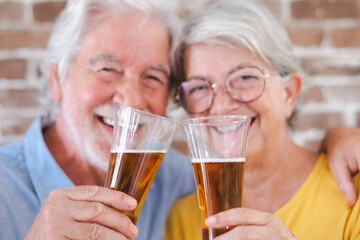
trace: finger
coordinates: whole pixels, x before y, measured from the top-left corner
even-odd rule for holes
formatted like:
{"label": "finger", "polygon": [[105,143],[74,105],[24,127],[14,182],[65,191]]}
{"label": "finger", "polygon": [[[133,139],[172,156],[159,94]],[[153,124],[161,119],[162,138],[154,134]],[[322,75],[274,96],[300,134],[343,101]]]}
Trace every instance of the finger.
{"label": "finger", "polygon": [[274,228],[269,228],[258,226],[239,226],[215,238],[215,240],[227,240],[240,239],[238,240],[247,239],[261,239],[272,240],[285,239],[294,240],[296,239],[287,228],[278,229]]}
{"label": "finger", "polygon": [[268,213],[246,208],[234,208],[217,214],[209,217],[205,220],[205,224],[209,227],[218,228],[229,226],[246,225],[264,225],[270,222],[273,215]]}
{"label": "finger", "polygon": [[69,188],[65,189],[65,193],[70,199],[80,201],[94,201],[101,202],[105,204],[113,207],[119,210],[128,211],[135,209],[137,205],[137,201],[133,198],[125,193],[107,188],[96,186],[79,186],[77,187]]}
{"label": "finger", "polygon": [[95,239],[110,240],[115,239],[124,240],[128,240],[129,238],[120,233],[113,230],[105,227],[101,225],[94,223],[89,223],[73,222],[75,223],[71,225],[64,231],[66,232],[62,235],[66,238],[69,239],[77,239],[82,240]]}
{"label": "finger", "polygon": [[134,238],[138,233],[138,229],[126,215],[106,205],[99,202],[86,202],[74,201],[70,215],[75,221],[81,222],[96,223],[103,226],[114,230],[124,235],[129,238]]}
{"label": "finger", "polygon": [[353,206],[355,204],[357,197],[357,192],[351,178],[351,174],[350,170],[346,164],[344,162],[346,161],[336,162],[334,161],[332,165],[330,165],[330,169],[333,175],[335,181],[339,189],[343,194],[345,197],[346,201],[349,206]]}

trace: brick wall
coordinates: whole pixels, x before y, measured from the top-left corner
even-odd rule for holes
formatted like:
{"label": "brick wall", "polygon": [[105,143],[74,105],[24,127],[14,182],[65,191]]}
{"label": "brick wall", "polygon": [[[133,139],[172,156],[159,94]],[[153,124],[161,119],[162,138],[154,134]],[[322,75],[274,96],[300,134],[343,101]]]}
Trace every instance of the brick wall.
{"label": "brick wall", "polygon": [[[300,58],[304,73],[304,86],[301,104],[292,135],[296,142],[315,150],[326,129],[337,125],[360,126],[360,0],[262,0],[261,2],[277,15],[287,28],[295,47],[296,54]],[[40,104],[41,96],[39,65],[43,56],[49,34],[54,20],[65,4],[66,0],[0,0],[0,145],[21,137],[35,116],[42,112]],[[181,16],[185,17],[205,4],[215,0],[181,0],[182,11]],[[183,138],[180,134],[177,141],[179,147],[184,148]],[[181,118],[180,111],[172,111],[171,115]]]}

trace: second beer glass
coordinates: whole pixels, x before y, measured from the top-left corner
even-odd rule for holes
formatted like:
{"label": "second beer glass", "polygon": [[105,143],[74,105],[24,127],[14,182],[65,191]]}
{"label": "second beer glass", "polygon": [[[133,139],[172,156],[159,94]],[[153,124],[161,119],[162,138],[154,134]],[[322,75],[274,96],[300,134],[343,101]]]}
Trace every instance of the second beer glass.
{"label": "second beer glass", "polygon": [[245,156],[250,122],[250,118],[245,116],[209,116],[211,117],[195,118],[182,121],[186,136],[189,151],[192,163],[196,183],[198,200],[202,221],[202,230],[203,240],[210,240],[224,233],[230,229],[229,227],[222,229],[209,229],[205,224],[205,219],[210,216],[228,209],[242,207],[244,170],[245,166]]}
{"label": "second beer glass", "polygon": [[117,105],[115,110],[114,127],[111,150],[110,161],[105,184],[106,187],[123,192],[135,198],[138,203],[137,208],[133,211],[124,213],[131,219],[134,224],[136,224],[148,192],[158,169],[168,149],[179,126],[178,122],[156,115],[125,106]]}

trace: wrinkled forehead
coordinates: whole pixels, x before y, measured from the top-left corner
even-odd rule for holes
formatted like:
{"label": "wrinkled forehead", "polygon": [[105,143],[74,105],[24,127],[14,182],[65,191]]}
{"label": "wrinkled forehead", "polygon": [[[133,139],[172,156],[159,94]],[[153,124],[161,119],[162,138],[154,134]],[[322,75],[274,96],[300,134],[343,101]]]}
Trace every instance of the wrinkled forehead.
{"label": "wrinkled forehead", "polygon": [[184,64],[183,62],[185,76],[188,78],[191,75],[215,74],[222,75],[233,70],[234,68],[252,66],[256,67],[265,72],[274,71],[274,68],[265,62],[260,55],[251,51],[245,47],[239,46],[217,44],[199,43],[187,45],[184,51]]}

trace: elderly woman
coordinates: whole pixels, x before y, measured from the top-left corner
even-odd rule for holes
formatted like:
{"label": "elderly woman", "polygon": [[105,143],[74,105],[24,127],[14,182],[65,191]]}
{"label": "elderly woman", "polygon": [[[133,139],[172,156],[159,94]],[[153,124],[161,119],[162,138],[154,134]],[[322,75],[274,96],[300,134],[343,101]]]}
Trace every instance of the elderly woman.
{"label": "elderly woman", "polygon": [[[213,115],[247,115],[251,117],[244,184],[244,208],[232,209],[210,217],[205,222],[208,227],[219,228],[230,226],[234,228],[216,239],[322,239],[359,239],[360,229],[360,205],[359,200],[351,209],[347,205],[345,199],[337,188],[328,168],[326,154],[318,155],[295,144],[288,135],[287,122],[292,116],[296,100],[301,90],[302,82],[297,63],[291,49],[291,45],[286,31],[266,9],[250,1],[237,1],[223,2],[206,9],[189,20],[184,28],[182,44],[179,49],[179,67],[185,80],[180,86],[179,94],[182,105],[194,117]],[[196,195],[191,195],[175,205],[168,219],[166,235],[167,239],[201,239],[201,225]],[[359,175],[353,178],[358,191],[360,187]]]}

